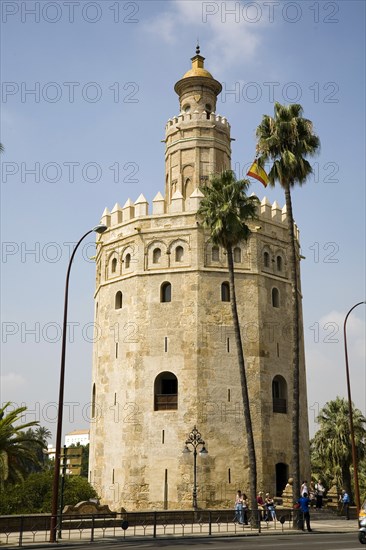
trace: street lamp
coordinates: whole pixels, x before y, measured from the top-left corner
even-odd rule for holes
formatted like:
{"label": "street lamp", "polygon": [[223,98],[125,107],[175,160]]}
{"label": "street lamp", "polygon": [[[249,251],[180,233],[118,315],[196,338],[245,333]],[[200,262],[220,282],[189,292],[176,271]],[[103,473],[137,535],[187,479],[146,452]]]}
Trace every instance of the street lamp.
{"label": "street lamp", "polygon": [[63,412],[64,390],[65,364],[66,348],[67,322],[68,299],[69,281],[71,266],[76,252],[80,244],[87,236],[93,232],[100,234],[104,233],[107,229],[107,225],[101,224],[93,228],[83,235],[76,245],[70,258],[66,278],[64,301],[64,311],[62,337],[62,345],[61,358],[60,375],[59,392],[56,441],[55,454],[55,459],[53,483],[50,531],[50,542],[56,542],[57,517],[58,513],[58,500],[59,488],[60,466],[61,444]]}
{"label": "street lamp", "polygon": [[192,452],[188,447],[189,446],[193,447],[194,467],[194,473],[193,496],[193,509],[197,510],[198,506],[197,505],[197,448],[202,445],[202,449],[199,451],[200,457],[206,457],[208,453],[205,447],[205,441],[202,439],[201,434],[197,429],[195,425],[194,427],[185,443],[185,447],[183,451],[183,455]]}
{"label": "street lamp", "polygon": [[354,474],[355,494],[357,513],[357,517],[360,510],[361,505],[360,501],[359,484],[358,477],[357,456],[355,442],[353,422],[353,415],[351,393],[350,378],[349,373],[348,354],[347,347],[346,326],[347,320],[351,312],[358,306],[362,304],[366,304],[365,300],[354,305],[348,312],[345,318],[344,323],[344,342],[345,352],[346,374],[347,383],[348,399],[349,408],[350,426],[350,430],[352,450],[352,458]]}

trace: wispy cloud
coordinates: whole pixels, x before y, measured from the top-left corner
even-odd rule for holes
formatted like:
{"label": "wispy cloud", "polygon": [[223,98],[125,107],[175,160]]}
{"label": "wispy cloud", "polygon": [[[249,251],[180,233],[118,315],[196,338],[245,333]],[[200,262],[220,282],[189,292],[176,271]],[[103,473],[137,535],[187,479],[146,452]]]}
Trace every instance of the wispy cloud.
{"label": "wispy cloud", "polygon": [[[202,54],[210,56],[210,67],[213,71],[220,69],[221,75],[224,68],[238,63],[240,57],[248,62],[253,59],[260,46],[264,29],[267,25],[264,19],[257,23],[250,22],[241,16],[229,15],[230,10],[235,12],[239,2],[210,3],[193,0],[174,0],[166,4],[166,12],[150,19],[144,26],[144,32],[151,32],[168,44],[182,43],[182,35],[187,36],[188,28],[191,36],[193,28],[202,45]],[[209,3],[216,11],[211,13],[206,10]],[[226,11],[223,13],[223,4]]]}
{"label": "wispy cloud", "polygon": [[174,15],[171,11],[167,11],[151,19],[142,25],[143,32],[148,32],[157,36],[164,42],[168,44],[175,44],[177,41],[177,33],[176,24],[177,22]]}

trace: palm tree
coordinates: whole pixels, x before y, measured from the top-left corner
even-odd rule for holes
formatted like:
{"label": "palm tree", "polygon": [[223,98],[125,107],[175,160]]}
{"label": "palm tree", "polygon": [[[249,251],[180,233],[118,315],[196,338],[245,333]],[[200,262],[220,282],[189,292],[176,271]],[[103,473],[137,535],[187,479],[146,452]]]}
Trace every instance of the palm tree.
{"label": "palm tree", "polygon": [[0,488],[3,488],[5,482],[10,481],[23,480],[27,467],[27,461],[37,463],[37,457],[31,444],[37,441],[40,446],[41,442],[32,435],[27,434],[23,429],[38,425],[38,421],[33,421],[17,426],[13,425],[21,420],[26,407],[20,407],[8,412],[5,411],[12,404],[8,401],[0,410]]}
{"label": "palm tree", "polygon": [[[336,396],[336,399],[327,403],[320,412],[317,418],[320,428],[316,433],[312,442],[313,456],[317,465],[322,467],[325,474],[336,483],[338,488],[344,487],[350,496],[352,495],[351,476],[350,470],[352,463],[352,449],[349,442],[350,438],[349,427],[349,405],[347,400]],[[355,442],[358,453],[359,460],[366,458],[366,418],[362,415],[361,411],[352,405],[355,438]]]}
{"label": "palm tree", "polygon": [[[209,228],[213,244],[222,246],[227,253],[229,274],[230,298],[240,374],[249,463],[251,508],[253,512],[257,510],[256,494],[257,475],[255,450],[245,366],[236,299],[233,254],[233,248],[243,240],[247,240],[251,232],[245,222],[256,217],[256,209],[259,202],[256,196],[247,197],[246,193],[250,184],[248,180],[236,180],[235,174],[230,170],[222,172],[220,176],[212,176],[210,184],[201,188],[204,195],[197,214],[205,227]],[[256,512],[251,516],[256,523]]]}
{"label": "palm tree", "polygon": [[264,115],[261,123],[257,128],[256,133],[258,141],[257,146],[257,151],[259,155],[258,162],[263,167],[266,161],[273,160],[273,165],[268,175],[272,187],[277,180],[284,190],[287,214],[288,236],[290,245],[288,257],[292,287],[292,315],[293,335],[292,339],[293,351],[293,389],[292,460],[293,498],[295,503],[300,493],[300,436],[299,431],[300,409],[299,399],[300,393],[300,325],[299,321],[300,303],[299,277],[297,260],[298,256],[298,247],[294,231],[294,223],[291,194],[291,189],[296,183],[303,184],[312,172],[312,168],[305,156],[312,156],[318,152],[320,145],[319,137],[314,134],[312,121],[302,117],[303,109],[298,103],[284,106],[276,102],[274,108],[274,117]]}
{"label": "palm tree", "polygon": [[44,427],[40,426],[34,430],[30,428],[23,434],[29,438],[28,445],[32,448],[37,458],[37,462],[31,461],[26,461],[25,468],[28,473],[35,472],[39,472],[45,468],[47,453],[47,440],[51,438],[52,435],[50,430]]}

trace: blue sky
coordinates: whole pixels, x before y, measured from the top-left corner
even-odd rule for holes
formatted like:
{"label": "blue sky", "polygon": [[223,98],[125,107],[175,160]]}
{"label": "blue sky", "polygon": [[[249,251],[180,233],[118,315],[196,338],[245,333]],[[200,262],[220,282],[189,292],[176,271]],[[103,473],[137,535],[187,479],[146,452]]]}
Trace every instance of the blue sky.
{"label": "blue sky", "polygon": [[[2,328],[1,400],[28,404],[28,420],[37,419],[54,432],[58,390],[64,282],[71,244],[98,222],[104,209],[137,197],[142,192],[150,202],[158,191],[164,192],[164,129],[166,121],[180,111],[173,85],[189,69],[198,36],[206,66],[224,86],[217,105],[217,113],[227,117],[233,129],[232,167],[241,178],[255,152],[255,130],[263,114],[273,114],[273,101],[301,103],[321,139],[322,148],[307,184],[293,192],[294,214],[301,232],[303,305],[311,434],[316,429],[315,414],[329,400],[346,393],[342,327],[346,312],[365,297],[365,3],[361,1],[313,2],[273,2],[127,1],[68,2],[2,1],[2,54],[1,141],[5,145],[1,173],[2,217],[1,297]],[[86,427],[89,414],[94,282],[93,246],[91,238],[76,257],[71,278],[69,320],[75,326],[67,354],[64,431]],[[366,413],[365,346],[365,306],[359,306],[347,322],[353,398],[357,406]],[[251,191],[284,205],[282,189],[265,190],[254,181]]]}

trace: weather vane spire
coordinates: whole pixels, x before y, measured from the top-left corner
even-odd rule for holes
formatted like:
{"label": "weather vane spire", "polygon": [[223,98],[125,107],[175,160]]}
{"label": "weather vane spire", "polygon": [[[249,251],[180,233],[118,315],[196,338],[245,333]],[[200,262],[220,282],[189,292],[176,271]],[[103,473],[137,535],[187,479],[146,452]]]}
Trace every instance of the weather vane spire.
{"label": "weather vane spire", "polygon": [[199,38],[198,36],[197,38],[197,42],[196,51],[196,55],[199,55],[200,53]]}

